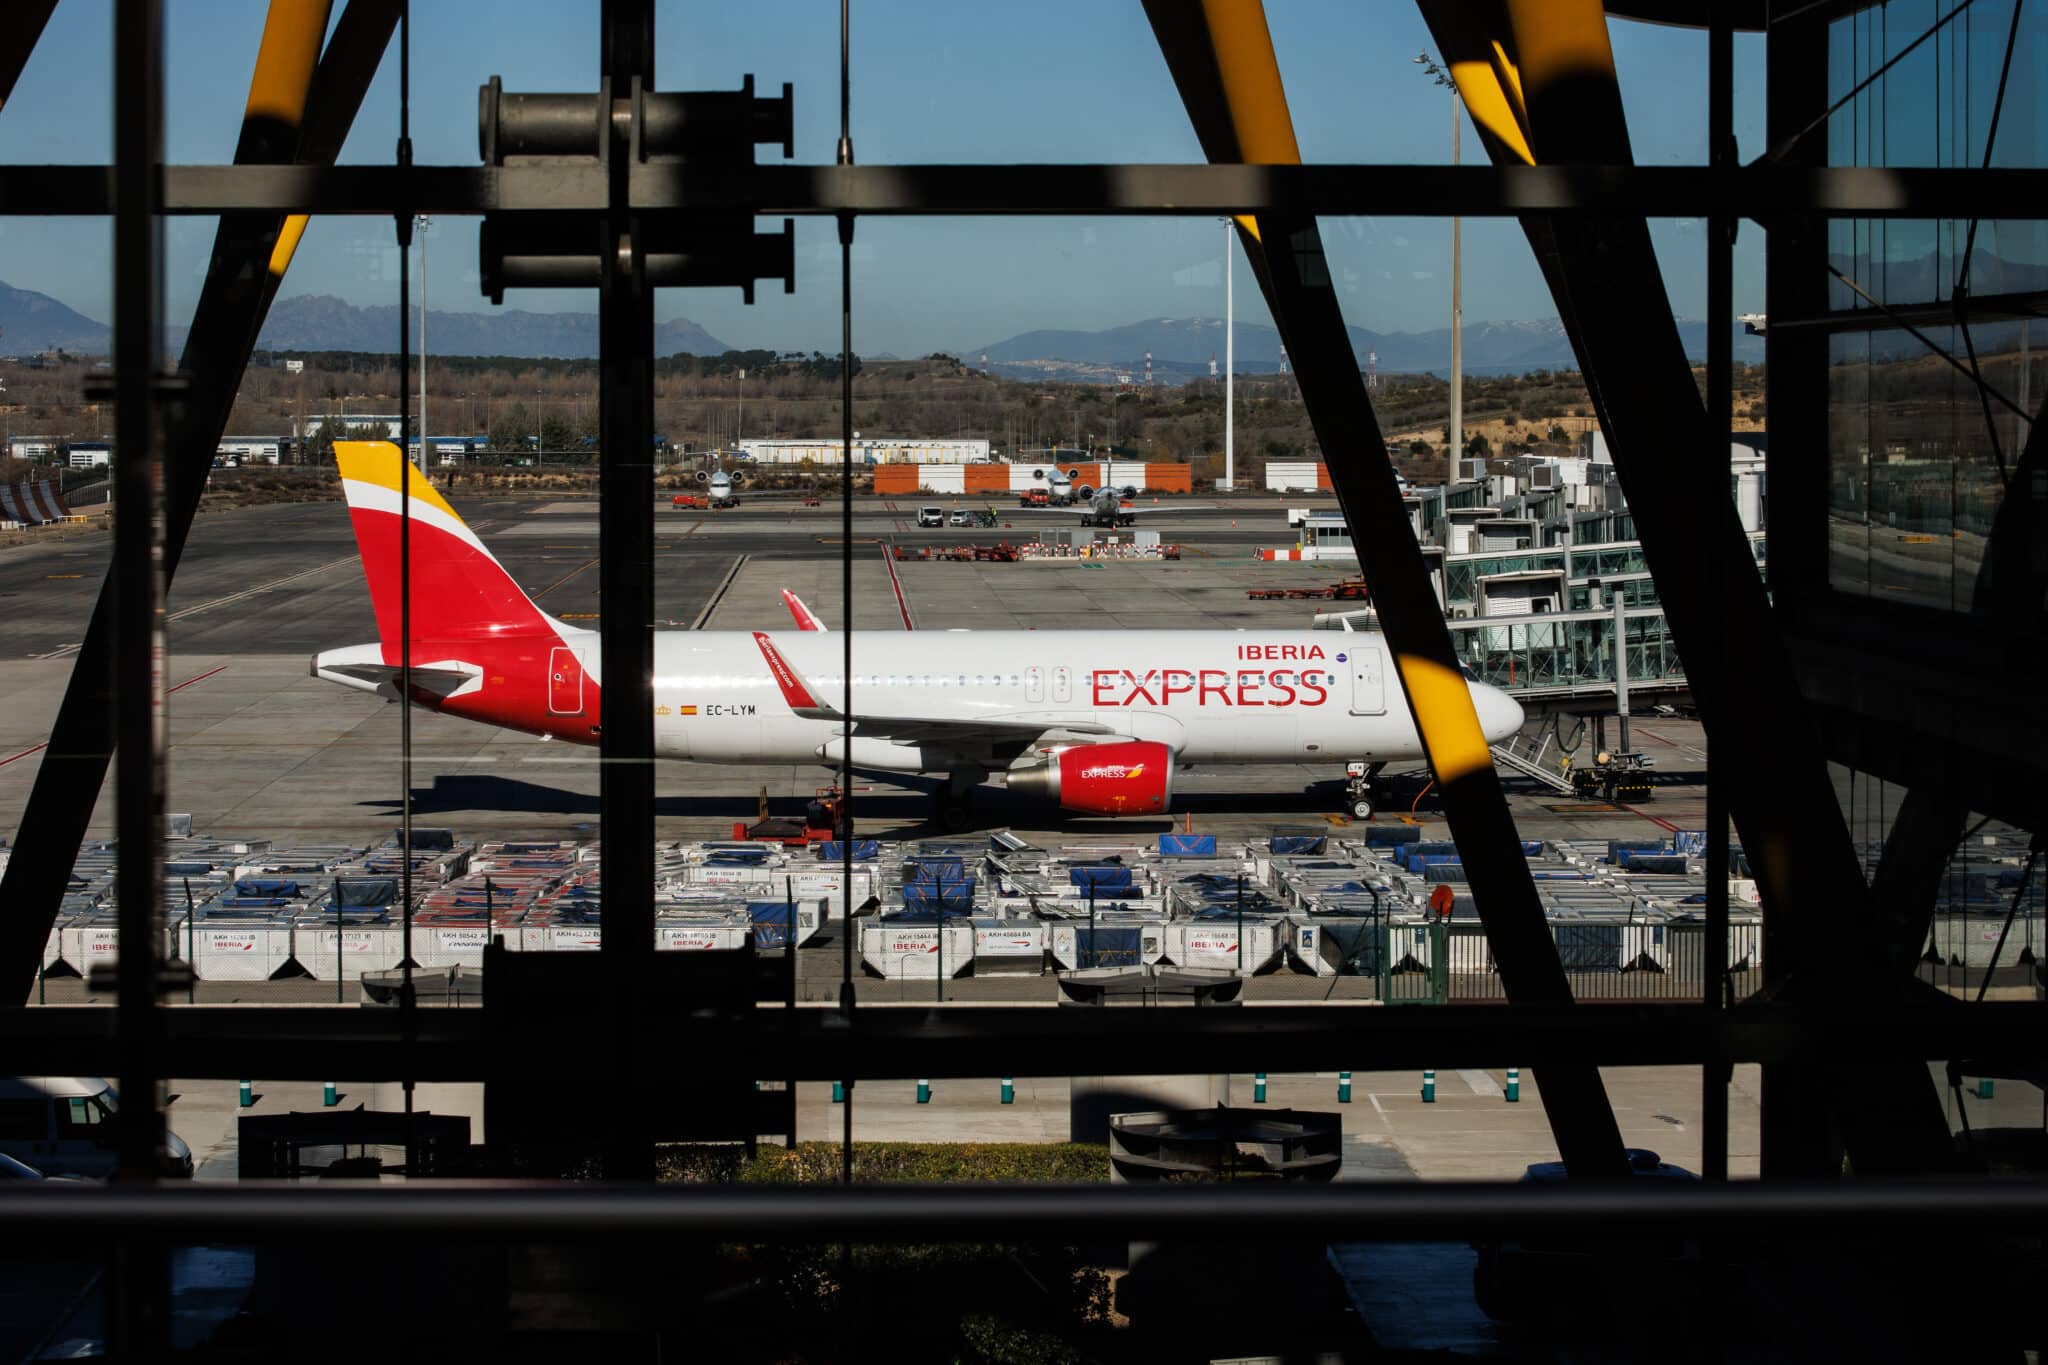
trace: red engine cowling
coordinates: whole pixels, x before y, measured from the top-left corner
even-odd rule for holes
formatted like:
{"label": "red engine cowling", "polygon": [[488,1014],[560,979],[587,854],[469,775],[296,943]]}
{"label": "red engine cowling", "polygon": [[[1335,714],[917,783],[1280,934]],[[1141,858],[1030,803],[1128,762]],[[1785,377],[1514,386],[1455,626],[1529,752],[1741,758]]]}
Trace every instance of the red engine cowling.
{"label": "red engine cowling", "polygon": [[1162,744],[1145,740],[1075,746],[1055,752],[1044,765],[1009,774],[1008,785],[1012,790],[1046,796],[1067,810],[1102,815],[1146,814],[1164,812],[1170,804],[1173,762],[1172,750]]}

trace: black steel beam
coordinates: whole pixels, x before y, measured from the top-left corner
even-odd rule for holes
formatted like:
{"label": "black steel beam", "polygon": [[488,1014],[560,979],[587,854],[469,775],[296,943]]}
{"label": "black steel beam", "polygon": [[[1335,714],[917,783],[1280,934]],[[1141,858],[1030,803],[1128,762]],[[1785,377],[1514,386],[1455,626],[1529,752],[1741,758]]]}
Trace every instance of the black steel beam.
{"label": "black steel beam", "polygon": [[121,1108],[120,1174],[126,1179],[154,1179],[163,1142],[156,1031],[162,948],[165,720],[162,548],[162,451],[158,403],[162,394],[162,237],[153,170],[162,160],[163,94],[162,14],[158,0],[120,0],[115,29],[115,133],[119,202],[114,227],[114,546],[107,580],[116,618],[108,691],[115,701],[115,728],[123,757],[116,776],[117,885],[120,941],[116,972],[121,1043],[120,1088],[127,1101]]}
{"label": "black steel beam", "polygon": [[[603,1051],[613,1093],[630,1093],[648,1075],[649,1041],[644,1009],[654,948],[654,627],[653,374],[654,290],[649,282],[642,224],[629,199],[639,149],[633,112],[655,84],[652,0],[604,0],[602,8],[602,98],[610,100],[604,168],[607,180],[600,290],[600,551],[601,635],[600,834],[607,928],[602,948],[610,1029]],[[605,1173],[612,1179],[653,1179],[653,1139],[643,1107],[625,1106],[608,1113],[603,1128]]]}
{"label": "black steel beam", "polygon": [[[1391,1070],[1563,1062],[1621,1066],[1692,1065],[1714,1057],[1741,1063],[1815,1063],[1846,1056],[1937,1060],[1969,1055],[1990,1061],[2035,1062],[2048,1053],[2048,1012],[2029,1002],[1948,1003],[1921,995],[1904,1004],[1741,1004],[1712,1021],[1694,1004],[1551,1006],[1456,1005],[1406,1009],[1316,1005],[1114,1011],[1031,1006],[863,1008],[849,1027],[836,1007],[765,1008],[737,1027],[683,1019],[664,1025],[659,1041],[666,1056],[720,1057],[719,1049],[743,1045],[780,1079],[788,1071],[800,1080],[986,1077],[993,1068],[1020,1076],[1069,1074],[1075,1049],[1113,1043],[1119,1066],[1135,1074],[1201,1074],[1360,1069]],[[477,1081],[502,1065],[562,1066],[570,1089],[592,1068],[587,1036],[561,1029],[551,1054],[504,1060],[492,1055],[485,1010],[420,1009],[416,1055],[404,1054],[398,1012],[316,1006],[181,1006],[161,1011],[166,1074],[186,1079],[392,1077],[408,1066],[421,1081]],[[116,1068],[112,1009],[0,1008],[0,1054],[24,1074],[112,1074]]]}
{"label": "black steel beam", "polygon": [[[1297,381],[1353,537],[1395,671],[1417,725],[1505,993],[1516,1003],[1569,1007],[1573,999],[1421,550],[1409,524],[1385,441],[1357,364],[1314,217],[1263,214],[1238,221],[1238,234],[1294,365]],[[1166,0],[1147,0],[1147,14],[1206,153],[1214,161],[1290,162],[1299,159],[1262,12],[1255,5],[1233,11],[1240,23]],[[1616,1178],[1627,1174],[1623,1141],[1596,1067],[1563,1062],[1542,1066],[1546,1117],[1562,1158],[1576,1177]]]}
{"label": "black steel beam", "polygon": [[[0,881],[0,1000],[26,1000],[115,745],[114,704],[105,684],[114,654],[112,579],[96,602],[15,839],[17,852]],[[172,432],[165,469],[163,571],[166,584],[174,575],[251,349],[291,252],[279,239],[287,224],[275,216],[240,213],[223,217],[180,367],[185,386],[181,419]],[[304,82],[310,72],[323,102],[310,108],[297,137],[297,156],[330,161],[339,151],[395,24],[398,0],[353,0],[335,27],[322,75],[307,68],[291,78]],[[253,155],[291,157],[295,148],[278,134],[277,119],[253,119],[237,149]],[[258,57],[274,67],[289,59]]]}
{"label": "black steel beam", "polygon": [[[1672,314],[1645,219],[1620,215],[1573,222],[1531,216],[1521,220],[1580,362],[1713,750],[1716,768],[1746,775],[1729,788],[1727,805],[1778,935],[1774,967],[1820,999],[1896,998],[1897,982],[1874,935],[1845,942],[1827,926],[1868,917],[1868,889],[1748,542],[1733,514],[1702,515],[1701,469],[1707,462],[1725,463],[1729,433],[1712,429]],[[1421,9],[1463,83],[1493,80],[1493,53],[1503,50],[1517,71],[1523,113],[1512,127],[1481,125],[1482,140],[1497,165],[1528,158],[1626,164],[1633,155],[1598,5],[1524,0],[1479,5],[1422,0]],[[1921,1068],[1831,1068],[1828,1088],[1859,1169],[1869,1172],[1932,1168],[1951,1158],[1948,1131],[1931,1078]],[[1502,99],[1497,87],[1467,91],[1468,100]]]}
{"label": "black steel beam", "polygon": [[1456,1241],[1527,1235],[1672,1238],[1719,1232],[1747,1239],[1764,1230],[1794,1242],[1862,1236],[1880,1239],[1891,1262],[1949,1257],[1949,1240],[1924,1234],[2032,1236],[2048,1215],[2048,1186],[2010,1182],[1707,1185],[1665,1180],[1622,1183],[1373,1181],[1328,1184],[1124,1185],[1104,1184],[721,1188],[679,1184],[637,1188],[595,1183],[512,1183],[417,1180],[395,1185],[371,1182],[182,1184],[141,1191],[14,1182],[0,1189],[0,1221],[41,1245],[109,1242],[143,1233],[181,1242],[292,1243],[362,1236],[428,1246],[534,1242],[669,1243],[682,1239],[854,1242],[1114,1239],[1194,1239],[1271,1244],[1292,1241]]}
{"label": "black steel beam", "polygon": [[[2038,170],[1758,166],[1733,169],[1719,194],[1705,166],[1438,166],[1406,164],[1292,165],[1049,164],[773,165],[738,167],[717,177],[689,177],[673,165],[638,165],[631,175],[633,207],[647,212],[737,209],[764,216],[1218,216],[1236,213],[1311,216],[1406,215],[1488,217],[1625,213],[1657,218],[1702,216],[1717,207],[1759,222],[1790,213],[1887,219],[1948,217],[2023,218],[2038,214],[2048,172]],[[172,165],[164,169],[164,212],[206,216],[245,211],[383,216],[401,196],[434,215],[605,210],[608,183],[599,167],[337,166]],[[0,216],[104,215],[113,211],[112,167],[81,165],[0,165]]]}
{"label": "black steel beam", "polygon": [[8,5],[0,8],[0,109],[4,109],[20,74],[54,11],[56,0],[14,0]]}
{"label": "black steel beam", "polygon": [[[161,1175],[165,1133],[160,1091],[162,1052],[157,1020],[162,969],[165,707],[162,532],[163,248],[155,171],[163,159],[163,16],[160,0],[119,0],[114,13],[114,146],[117,170],[114,230],[114,541],[104,594],[114,605],[114,646],[106,686],[115,703],[114,726],[123,755],[115,785],[119,943],[116,968],[119,1108],[117,1176],[125,1184],[154,1182]],[[170,1343],[170,1259],[163,1243],[143,1237],[113,1247],[107,1291],[109,1344],[121,1359],[152,1359],[167,1354]]]}

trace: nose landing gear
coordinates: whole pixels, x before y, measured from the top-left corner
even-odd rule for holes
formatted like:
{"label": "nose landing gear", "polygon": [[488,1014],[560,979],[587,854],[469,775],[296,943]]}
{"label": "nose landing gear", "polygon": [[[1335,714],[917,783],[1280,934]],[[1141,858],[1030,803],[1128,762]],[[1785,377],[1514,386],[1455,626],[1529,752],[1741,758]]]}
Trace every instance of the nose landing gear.
{"label": "nose landing gear", "polygon": [[1346,780],[1345,797],[1347,809],[1353,818],[1362,821],[1373,818],[1378,794],[1373,783],[1386,764],[1381,762],[1351,761],[1346,764]]}

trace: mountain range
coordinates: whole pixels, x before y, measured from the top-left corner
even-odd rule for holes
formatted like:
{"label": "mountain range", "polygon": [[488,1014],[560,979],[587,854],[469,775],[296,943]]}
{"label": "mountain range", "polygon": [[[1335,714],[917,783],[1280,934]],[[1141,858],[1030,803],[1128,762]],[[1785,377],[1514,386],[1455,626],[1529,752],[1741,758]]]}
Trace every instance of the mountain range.
{"label": "mountain range", "polygon": [[[1222,318],[1155,318],[1099,331],[1030,331],[965,353],[963,359],[1009,377],[1088,382],[1110,382],[1120,370],[1140,375],[1149,351],[1155,380],[1175,383],[1207,375],[1212,357],[1220,368],[1225,350]],[[1468,374],[1517,374],[1532,370],[1572,368],[1577,364],[1561,320],[1467,322],[1463,330],[1463,363]],[[1450,360],[1450,330],[1377,333],[1354,325],[1346,329],[1361,367],[1373,362],[1384,373],[1448,372]],[[1269,325],[1237,323],[1234,360],[1239,373],[1267,373],[1278,369],[1282,356],[1278,332]],[[1681,340],[1692,358],[1705,359],[1706,324],[1693,320],[1679,322]],[[1735,360],[1761,362],[1763,341],[1732,323]]]}
{"label": "mountain range", "polygon": [[[595,313],[543,313],[501,308],[485,313],[428,312],[427,341],[431,354],[543,358],[595,358],[598,353],[598,319]],[[268,350],[392,352],[397,349],[397,310],[395,305],[357,306],[330,295],[301,295],[274,302],[257,345]],[[110,328],[41,293],[0,284],[0,354],[31,355],[54,349],[102,356],[111,350]],[[656,325],[656,354],[718,355],[733,348],[689,319],[680,318]],[[187,328],[169,327],[167,341],[173,357],[183,348]]]}

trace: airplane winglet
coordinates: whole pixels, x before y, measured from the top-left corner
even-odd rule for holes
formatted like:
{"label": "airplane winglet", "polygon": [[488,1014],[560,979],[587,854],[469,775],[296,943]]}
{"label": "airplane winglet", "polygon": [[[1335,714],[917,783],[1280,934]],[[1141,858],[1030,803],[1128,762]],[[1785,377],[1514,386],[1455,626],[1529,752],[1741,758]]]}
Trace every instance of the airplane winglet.
{"label": "airplane winglet", "polygon": [[781,595],[801,631],[825,632],[829,629],[822,620],[792,591],[784,588]]}
{"label": "airplane winglet", "polygon": [[753,636],[786,702],[795,713],[811,716],[837,714],[830,706],[820,700],[808,683],[783,656],[766,633],[755,630]]}

